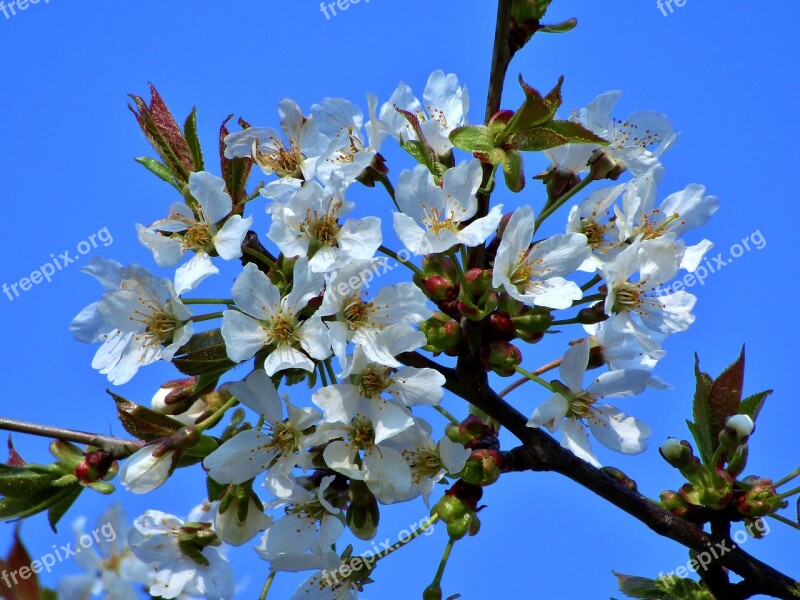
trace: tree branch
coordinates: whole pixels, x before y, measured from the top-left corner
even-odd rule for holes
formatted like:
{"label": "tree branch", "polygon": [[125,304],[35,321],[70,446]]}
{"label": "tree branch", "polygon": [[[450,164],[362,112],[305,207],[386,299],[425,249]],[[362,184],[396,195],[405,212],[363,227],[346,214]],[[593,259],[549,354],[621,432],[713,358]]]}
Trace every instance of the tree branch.
{"label": "tree branch", "polygon": [[[725,540],[717,535],[705,533],[702,528],[667,511],[636,491],[630,489],[562,447],[551,437],[539,429],[529,428],[525,417],[496,394],[490,387],[482,367],[473,357],[461,356],[455,369],[442,366],[417,352],[400,355],[399,360],[410,366],[436,369],[446,377],[445,388],[464,399],[490,416],[516,436],[523,443],[507,453],[512,471],[551,471],[564,475],[593,492],[642,522],[659,535],[666,537],[698,552],[708,552],[714,548],[721,555],[716,562],[716,568],[726,567],[741,576],[745,581],[735,585],[729,584],[724,594],[717,597],[728,600],[743,600],[759,593],[787,600],[798,600],[792,592],[797,582],[728,542],[723,547],[717,546]],[[722,555],[722,548],[730,549]]]}
{"label": "tree branch", "polygon": [[10,431],[30,434],[43,437],[84,444],[105,450],[117,458],[126,458],[143,446],[143,442],[66,429],[4,418],[0,418],[0,430]]}

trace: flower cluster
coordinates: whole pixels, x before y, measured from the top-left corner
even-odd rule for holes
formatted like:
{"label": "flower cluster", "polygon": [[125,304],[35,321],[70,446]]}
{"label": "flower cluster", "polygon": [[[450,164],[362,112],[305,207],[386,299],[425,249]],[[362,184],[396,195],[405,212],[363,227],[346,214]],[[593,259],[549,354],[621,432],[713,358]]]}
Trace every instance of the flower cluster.
{"label": "flower cluster", "polygon": [[[95,258],[86,270],[103,284],[104,295],[78,315],[72,325],[77,340],[102,343],[92,364],[114,384],[126,383],[142,365],[168,360],[192,379],[169,384],[155,396],[151,413],[167,413],[176,427],[173,437],[142,437],[148,443],[128,460],[120,474],[127,489],[141,494],[162,485],[176,468],[201,461],[209,479],[209,520],[186,523],[153,510],[138,519],[129,538],[132,552],[144,563],[161,565],[142,582],[160,597],[232,597],[232,582],[215,543],[244,544],[260,536],[257,550],[274,571],[315,571],[295,598],[347,598],[367,582],[372,568],[357,571],[345,582],[326,583],[319,573],[348,561],[333,548],[346,529],[363,540],[375,536],[380,506],[428,497],[449,478],[461,479],[448,493],[449,503],[472,508],[456,515],[438,515],[459,535],[476,534],[479,488],[495,482],[505,466],[495,430],[474,415],[439,437],[422,414],[442,401],[447,378],[435,364],[410,360],[421,352],[476,357],[477,368],[503,377],[519,372],[547,387],[550,397],[532,414],[528,426],[562,430],[564,447],[599,467],[587,433],[612,450],[633,455],[643,451],[651,430],[604,400],[631,396],[666,385],[652,374],[665,338],[690,327],[695,297],[685,292],[656,295],[682,269],[692,271],[712,245],[707,240],[688,246],[683,235],[707,222],[719,203],[695,184],[658,202],[657,189],[663,170],[658,158],[676,139],[668,120],[657,113],[637,113],[620,122],[610,116],[619,94],[605,94],[566,121],[556,120],[561,84],[545,97],[524,83],[525,103],[517,112],[501,111],[486,128],[467,124],[468,93],[454,74],[432,73],[420,101],[403,83],[383,105],[369,95],[366,113],[351,101],[327,97],[305,114],[293,100],[280,102],[281,131],[242,124],[242,131],[221,130],[221,178],[205,170],[196,137],[169,125],[171,115],[142,111],[139,118],[149,130],[170,129],[154,142],[162,158],[189,151],[188,173],[161,163],[149,165],[181,190],[184,202],[173,204],[166,218],[136,229],[159,267],[178,267],[172,279],[158,278],[142,268]],[[553,165],[538,177],[547,185],[548,202],[538,215],[525,203],[503,216],[503,205],[487,203],[500,167],[512,192],[524,185],[520,152],[547,150]],[[560,378],[547,382],[522,368],[522,344],[534,344],[557,327],[573,324],[586,328],[558,362]],[[393,233],[404,247],[398,253],[384,246],[385,225],[378,216],[360,216],[352,199],[352,186],[385,186],[397,210],[392,215]],[[224,260],[244,265],[225,299],[189,298]],[[539,227],[563,204],[594,182],[618,179],[629,171],[631,181],[597,189],[570,210],[565,227],[545,238]],[[418,164],[391,183],[382,145],[393,138]],[[387,255],[408,268],[409,282],[387,282],[375,292],[370,283]],[[265,200],[271,250],[260,243],[249,208]],[[313,389],[308,403],[277,390],[303,380]],[[250,195],[243,188],[252,166],[271,179]],[[237,403],[243,407],[217,437],[204,434]],[[224,310],[196,316],[186,306],[216,304]],[[235,366],[248,364],[250,373],[220,382]],[[585,371],[602,367],[604,371],[585,386]],[[216,328],[200,331],[198,324],[216,320]],[[556,310],[576,313],[556,319]]]}

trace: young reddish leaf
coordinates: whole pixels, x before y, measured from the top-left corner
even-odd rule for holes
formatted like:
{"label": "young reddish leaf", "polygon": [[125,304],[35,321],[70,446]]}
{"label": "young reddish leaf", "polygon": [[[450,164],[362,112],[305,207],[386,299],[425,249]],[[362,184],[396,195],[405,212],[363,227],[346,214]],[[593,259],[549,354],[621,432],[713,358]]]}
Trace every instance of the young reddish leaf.
{"label": "young reddish leaf", "polygon": [[[235,214],[242,214],[245,197],[245,186],[254,162],[252,158],[240,158],[229,159],[225,157],[225,147],[224,139],[229,133],[227,125],[234,115],[230,114],[222,123],[219,132],[219,150],[221,170],[221,176],[225,180],[227,189],[232,199]],[[243,129],[250,128],[250,124],[241,118],[237,121]]]}
{"label": "young reddish leaf", "polygon": [[19,534],[19,525],[14,530],[13,544],[3,565],[4,573],[15,574],[14,579],[9,575],[5,578],[0,578],[0,597],[9,600],[40,600],[40,588],[37,575],[31,568],[32,559],[21,541]]}
{"label": "young reddish leaf", "polygon": [[25,465],[26,463],[19,453],[14,448],[12,440],[12,437],[9,433],[7,444],[9,452],[9,456],[8,460],[6,464],[19,467]]}
{"label": "young reddish leaf", "polygon": [[726,420],[739,412],[743,390],[745,359],[745,351],[743,347],[737,360],[715,379],[712,385],[709,396],[709,413],[711,421],[711,431],[712,439],[716,440],[719,434],[724,428]]}

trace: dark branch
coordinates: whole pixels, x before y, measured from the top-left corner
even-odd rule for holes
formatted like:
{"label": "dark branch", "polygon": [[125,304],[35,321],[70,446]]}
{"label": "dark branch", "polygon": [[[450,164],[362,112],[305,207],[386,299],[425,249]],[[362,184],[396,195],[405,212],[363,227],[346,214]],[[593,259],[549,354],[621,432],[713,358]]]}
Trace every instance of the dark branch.
{"label": "dark branch", "polygon": [[[489,387],[487,378],[480,363],[467,356],[461,356],[456,369],[444,367],[417,353],[400,355],[400,360],[409,366],[434,368],[445,376],[447,389],[486,413],[505,427],[521,441],[522,445],[507,453],[512,470],[550,471],[560,473],[593,492],[639,520],[659,535],[669,538],[698,552],[706,552],[724,541],[720,536],[706,533],[702,528],[665,510],[637,492],[630,489],[562,447],[550,436],[538,429],[529,428],[525,417],[501,398]],[[746,581],[735,585],[728,584],[726,591],[716,597],[735,600],[748,598],[756,594],[764,594],[783,599],[798,600],[791,590],[798,584],[794,580],[736,547],[719,558],[715,568],[725,567],[740,575]],[[725,548],[732,548],[730,542],[726,542]]]}

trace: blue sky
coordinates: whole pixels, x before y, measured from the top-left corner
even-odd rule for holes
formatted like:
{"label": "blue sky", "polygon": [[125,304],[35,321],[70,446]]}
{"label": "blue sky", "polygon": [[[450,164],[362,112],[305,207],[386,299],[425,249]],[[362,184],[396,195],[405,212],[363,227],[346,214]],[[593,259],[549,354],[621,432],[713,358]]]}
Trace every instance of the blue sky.
{"label": "blue sky", "polygon": [[[306,109],[325,96],[343,96],[364,105],[367,91],[385,101],[401,79],[420,93],[431,70],[454,72],[470,87],[473,122],[482,119],[494,21],[494,3],[475,0],[366,0],[327,20],[317,2],[261,0],[100,3],[83,0],[43,0],[7,18],[0,11],[0,82],[3,131],[0,141],[0,200],[4,209],[4,258],[0,264],[0,284],[17,282],[54,256],[96,237],[100,242],[77,261],[12,301],[0,294],[1,415],[80,429],[121,434],[103,377],[89,367],[95,348],[74,342],[66,328],[76,313],[99,296],[99,286],[78,268],[93,254],[154,268],[149,252],[138,245],[133,224],[161,217],[174,198],[169,188],[131,160],[151,151],[126,107],[128,92],[145,96],[152,80],[180,121],[196,104],[207,157],[212,154],[220,121],[232,112],[257,125],[277,126],[277,101],[288,95]],[[796,255],[792,158],[800,131],[797,108],[796,26],[800,4],[779,0],[757,10],[742,0],[719,3],[690,0],[665,17],[652,0],[553,1],[551,19],[579,18],[579,28],[565,36],[537,36],[512,64],[504,107],[513,108],[520,102],[516,73],[539,89],[548,89],[564,74],[564,110],[583,105],[610,88],[625,91],[616,116],[647,108],[667,113],[682,136],[664,159],[667,172],[661,196],[700,182],[721,199],[721,209],[703,232],[727,258],[733,245],[750,238],[752,248],[690,291],[698,295],[697,322],[688,332],[671,338],[657,374],[675,386],[668,392],[648,392],[626,406],[654,428],[653,448],[641,457],[600,456],[630,474],[648,496],[680,484],[678,475],[659,458],[656,447],[666,436],[687,437],[684,419],[690,415],[693,352],[700,353],[702,368],[716,375],[748,344],[747,392],[775,389],[760,420],[747,472],[778,478],[798,466],[797,418],[798,350],[795,325],[797,278],[790,272]],[[609,598],[616,590],[611,570],[654,577],[687,562],[686,551],[576,485],[550,474],[515,474],[486,490],[481,535],[458,543],[444,579],[445,592],[467,598]],[[381,564],[365,598],[416,598],[432,577],[446,540],[444,530],[416,541]],[[166,487],[142,498],[116,493],[131,518],[151,507],[182,515],[204,494],[201,478],[180,472]],[[80,514],[99,515],[111,499],[86,492],[54,535],[41,517],[25,523],[22,530],[33,557],[70,540],[69,523]],[[748,541],[745,550],[798,577],[797,532],[774,522],[766,541]],[[267,570],[249,547],[231,552],[245,598],[255,597]],[[160,383],[176,376],[167,364],[145,369],[118,393],[145,403]],[[392,538],[428,513],[420,501],[385,511],[379,539]],[[559,356],[569,335],[526,351],[526,366],[534,368]],[[541,207],[543,187],[532,181],[520,196],[501,190],[495,197],[510,209],[526,202]],[[46,441],[15,435],[16,446],[29,461],[46,461]],[[370,198],[369,211],[388,218],[391,204],[377,191],[358,190],[354,199]],[[527,415],[543,397],[531,385],[510,398]],[[272,598],[288,598],[299,578],[278,576]],[[412,164],[396,152],[389,163],[393,179]],[[51,585],[76,566],[66,562],[44,580]],[[224,293],[233,273],[224,272],[209,288]],[[0,552],[10,542],[11,526],[0,524]],[[457,398],[445,404],[461,415]],[[560,228],[566,211],[550,221]],[[542,165],[531,160],[528,175]],[[308,401],[301,389],[294,402]]]}

